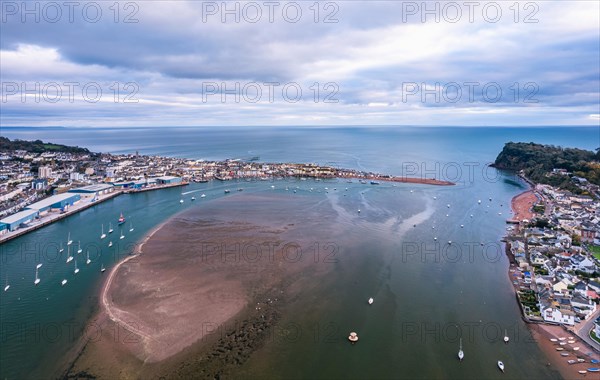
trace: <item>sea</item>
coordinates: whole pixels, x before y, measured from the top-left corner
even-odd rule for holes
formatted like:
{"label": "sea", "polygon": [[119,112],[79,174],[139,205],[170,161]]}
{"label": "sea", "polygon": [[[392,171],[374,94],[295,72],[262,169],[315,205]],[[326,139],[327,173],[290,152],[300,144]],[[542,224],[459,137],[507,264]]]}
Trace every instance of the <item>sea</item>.
{"label": "sea", "polygon": [[[39,140],[84,147],[96,152],[168,156],[199,160],[256,159],[260,162],[303,162],[389,174],[455,181],[455,187],[380,182],[379,186],[337,179],[318,181],[284,180],[194,183],[188,186],[116,197],[0,246],[0,284],[11,287],[0,295],[0,379],[51,378],[77,348],[82,336],[100,340],[100,333],[92,321],[99,308],[98,292],[110,269],[155,227],[190,207],[201,207],[222,197],[241,195],[223,189],[244,187],[244,194],[277,192],[278,196],[309,197],[325,204],[332,222],[332,241],[316,241],[322,259],[335,252],[332,275],[308,289],[288,307],[271,338],[239,369],[237,376],[247,378],[560,378],[531,338],[516,301],[501,240],[506,233],[511,198],[528,187],[517,175],[489,167],[507,141],[532,142],[594,150],[600,147],[600,128],[592,127],[238,127],[68,128],[2,127],[1,135],[12,139]],[[75,262],[65,263],[67,249],[75,255],[79,272],[74,274]],[[352,346],[346,339],[350,331],[358,332],[359,342]],[[102,225],[106,233],[110,222],[115,232],[100,240]],[[460,363],[456,357],[461,342],[466,358]],[[501,359],[507,371],[503,375],[495,365]],[[126,224],[115,225],[120,213],[126,216]],[[508,345],[501,341],[505,333],[512,338]],[[40,284],[34,285],[37,264]],[[343,231],[354,233],[345,240]],[[68,235],[74,243],[67,247]],[[373,296],[373,306],[366,303]]]}

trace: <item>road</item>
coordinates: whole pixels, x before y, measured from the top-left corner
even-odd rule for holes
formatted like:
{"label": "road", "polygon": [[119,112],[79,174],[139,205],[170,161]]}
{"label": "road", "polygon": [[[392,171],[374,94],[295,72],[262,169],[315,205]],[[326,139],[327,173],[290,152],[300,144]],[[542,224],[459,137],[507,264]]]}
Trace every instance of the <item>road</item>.
{"label": "road", "polygon": [[600,344],[596,342],[589,336],[589,332],[593,327],[595,319],[600,315],[600,307],[597,307],[597,310],[588,318],[577,325],[573,327],[573,332],[577,335],[583,340],[589,344],[593,347],[600,353]]}

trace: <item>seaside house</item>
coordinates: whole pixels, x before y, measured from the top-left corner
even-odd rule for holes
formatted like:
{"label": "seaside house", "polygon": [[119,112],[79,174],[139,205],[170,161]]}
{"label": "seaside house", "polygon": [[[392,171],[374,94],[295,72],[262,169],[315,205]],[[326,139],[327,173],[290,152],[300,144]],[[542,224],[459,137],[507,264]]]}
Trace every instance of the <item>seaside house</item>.
{"label": "seaside house", "polygon": [[579,295],[575,295],[570,301],[571,306],[578,316],[585,320],[589,315],[595,312],[596,308],[596,304],[590,299],[584,298]]}
{"label": "seaside house", "polygon": [[564,324],[572,326],[575,324],[575,314],[573,311],[556,308],[551,305],[547,305],[541,304],[540,307],[544,321],[549,323]]}

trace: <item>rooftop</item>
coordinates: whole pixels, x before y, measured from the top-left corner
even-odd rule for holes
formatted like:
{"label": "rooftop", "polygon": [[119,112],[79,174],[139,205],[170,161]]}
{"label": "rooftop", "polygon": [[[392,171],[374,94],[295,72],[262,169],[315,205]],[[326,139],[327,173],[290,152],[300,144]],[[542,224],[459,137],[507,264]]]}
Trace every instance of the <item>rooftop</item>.
{"label": "rooftop", "polygon": [[79,196],[77,194],[67,193],[62,193],[64,194],[60,194],[49,197],[40,201],[27,206],[28,209],[37,210],[44,208],[61,201]]}
{"label": "rooftop", "polygon": [[17,222],[23,219],[36,214],[38,213],[38,210],[23,210],[0,220],[0,223],[9,224]]}

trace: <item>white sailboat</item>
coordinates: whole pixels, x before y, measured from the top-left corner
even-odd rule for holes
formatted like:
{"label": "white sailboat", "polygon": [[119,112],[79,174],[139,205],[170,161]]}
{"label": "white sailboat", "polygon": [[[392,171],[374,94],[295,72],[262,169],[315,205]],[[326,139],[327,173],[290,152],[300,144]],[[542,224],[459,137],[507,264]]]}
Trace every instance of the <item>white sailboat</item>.
{"label": "white sailboat", "polygon": [[79,272],[79,268],[77,267],[77,263],[76,258],[74,262],[75,267],[74,270],[74,274],[80,273]]}
{"label": "white sailboat", "polygon": [[70,235],[70,231],[68,234],[67,245],[71,245],[73,241],[71,240]]}
{"label": "white sailboat", "polygon": [[132,223],[130,220],[130,227],[129,232],[135,231],[134,230],[134,229],[132,225]]}
{"label": "white sailboat", "polygon": [[111,240],[108,245],[108,247],[112,247],[113,244]]}
{"label": "white sailboat", "polygon": [[203,194],[199,197],[204,198],[207,196],[204,194]]}
{"label": "white sailboat", "polygon": [[196,198],[194,197],[196,196],[192,196],[191,199],[191,201],[195,201]]}
{"label": "white sailboat", "polygon": [[68,263],[73,260],[73,256],[71,256],[70,251],[70,246],[67,246],[67,253],[68,251],[67,256],[68,256],[66,262]]}
{"label": "white sailboat", "polygon": [[507,343],[509,342],[509,338],[507,334],[507,330],[505,328],[505,334],[503,340],[506,344]]}
{"label": "white sailboat", "polygon": [[61,286],[63,286],[67,283],[67,279],[63,279],[61,282]]}
{"label": "white sailboat", "polygon": [[124,237],[122,227],[120,231],[120,235],[119,239],[124,239],[125,235]]}
{"label": "white sailboat", "polygon": [[80,254],[82,251],[80,241],[78,241],[78,247],[77,254]]}
{"label": "white sailboat", "polygon": [[91,262],[90,258],[89,257],[89,250],[87,250],[86,253],[87,253],[87,257],[86,264],[90,264]]}
{"label": "white sailboat", "polygon": [[374,301],[375,300],[371,297],[370,299],[369,297],[368,304],[371,305],[372,305]]}
{"label": "white sailboat", "polygon": [[62,243],[62,241],[60,244],[59,253],[62,253],[64,250]]}
{"label": "white sailboat", "polygon": [[504,372],[504,363],[502,361],[498,361],[497,366],[498,364],[499,369],[503,372]]}
{"label": "white sailboat", "polygon": [[40,263],[41,264],[37,264],[35,274],[35,279],[34,284],[37,285],[39,284],[41,280],[39,279],[38,275],[38,271],[41,266],[42,268],[42,264]]}
{"label": "white sailboat", "polygon": [[103,272],[105,271],[105,268],[103,264],[102,263],[100,271]]}
{"label": "white sailboat", "polygon": [[109,227],[108,232],[109,234],[113,232],[113,230],[111,222],[109,222]]}
{"label": "white sailboat", "polygon": [[6,284],[4,288],[4,292],[6,292],[10,287],[10,285],[8,283],[8,279],[6,279]]}
{"label": "white sailboat", "polygon": [[101,229],[102,233],[101,231],[100,239],[104,239],[106,236],[105,232],[104,234],[103,223]]}
{"label": "white sailboat", "polygon": [[459,344],[459,348],[458,357],[460,361],[462,361],[464,357],[464,353],[462,349],[462,338],[460,338]]}

